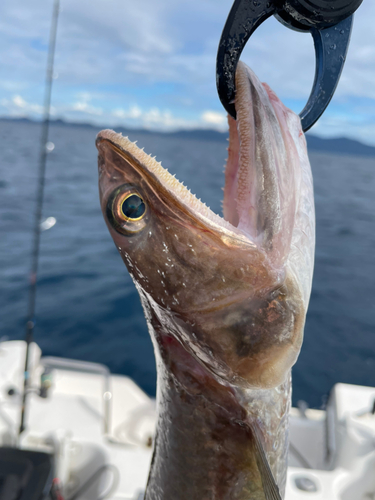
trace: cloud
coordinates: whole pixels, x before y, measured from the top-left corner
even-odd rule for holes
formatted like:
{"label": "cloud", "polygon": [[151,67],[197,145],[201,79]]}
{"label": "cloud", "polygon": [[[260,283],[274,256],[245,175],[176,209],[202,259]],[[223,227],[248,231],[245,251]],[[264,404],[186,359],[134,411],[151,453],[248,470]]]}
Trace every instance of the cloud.
{"label": "cloud", "polygon": [[[11,99],[3,99],[0,101],[0,105],[8,112],[10,116],[19,117],[25,117],[30,116],[34,118],[40,118],[44,112],[44,108],[42,105],[35,103],[31,103],[26,100],[20,95],[13,95]],[[50,114],[53,116],[57,115],[62,118],[66,112],[75,112],[84,116],[91,115],[101,116],[103,113],[102,109],[91,105],[90,102],[92,98],[89,94],[85,93],[77,97],[79,99],[69,105],[57,106],[51,106]]]}
{"label": "cloud", "polygon": [[[72,104],[56,106],[51,109],[51,115],[55,117],[64,118],[64,117],[74,121],[85,121],[90,120],[100,125],[123,126],[135,128],[143,128],[158,131],[172,131],[178,129],[214,128],[221,131],[227,129],[226,120],[226,114],[212,110],[206,110],[200,116],[193,118],[186,118],[177,116],[167,109],[161,109],[154,107],[147,109],[142,109],[136,104],[131,106],[127,109],[121,108],[116,108],[109,112],[105,112],[100,108],[94,106],[89,102],[94,98],[88,93],[82,93]],[[22,117],[29,116],[39,119],[43,113],[43,106],[33,103],[28,102],[20,95],[16,95],[9,99],[1,99],[0,106],[6,110],[6,114],[15,117]]]}
{"label": "cloud", "polygon": [[185,118],[176,116],[169,110],[164,110],[154,107],[143,111],[139,106],[133,105],[128,110],[118,108],[112,111],[112,117],[120,120],[123,125],[133,127],[141,127],[151,130],[162,131],[169,131],[179,129],[208,128],[213,128],[219,130],[227,129],[225,114],[210,110],[206,111],[196,118]]}
{"label": "cloud", "polygon": [[92,97],[88,92],[82,92],[77,101],[73,103],[70,109],[66,109],[65,111],[70,111],[68,110],[86,113],[89,115],[95,115],[100,116],[103,114],[103,110],[90,104]]}
{"label": "cloud", "polygon": [[226,127],[227,125],[227,118],[225,114],[225,113],[214,111],[206,110],[202,115],[202,121],[210,125],[215,126]]}
{"label": "cloud", "polygon": [[[225,127],[224,114],[216,93],[215,78],[216,50],[223,26],[231,5],[230,0],[130,0],[126,2],[122,0],[64,0],[59,20],[55,66],[59,76],[54,82],[53,105],[67,119],[112,120],[144,124],[149,127],[189,126],[197,122],[202,126]],[[1,71],[5,78],[1,84],[4,112],[36,114],[43,101],[44,78],[52,5],[42,0],[26,1],[2,0],[2,15],[0,21],[0,51]],[[244,51],[243,58],[255,71],[263,81],[267,81],[280,97],[298,111],[303,107],[311,90],[315,66],[312,36],[288,30],[272,17],[255,32]],[[353,113],[356,99],[364,99],[363,111],[354,110],[371,122],[375,122],[375,110],[370,114],[368,110],[375,107],[375,31],[372,26],[375,15],[375,2],[363,2],[356,14],[351,44],[345,68],[330,110],[334,110],[334,103],[341,105],[340,111],[349,116]],[[341,133],[340,121],[322,122],[321,131],[329,126],[332,133]],[[357,134],[359,129],[354,122],[348,121],[346,132]],[[26,104],[13,102],[14,94],[22,97]]]}
{"label": "cloud", "polygon": [[142,114],[142,112],[140,108],[136,105],[134,105],[128,110],[127,111],[121,108],[120,108],[113,110],[112,115],[117,118],[124,119],[137,119],[141,118]]}
{"label": "cloud", "polygon": [[43,107],[40,105],[27,102],[22,96],[18,95],[14,95],[11,99],[1,99],[0,104],[8,112],[10,116],[17,117],[38,116],[43,113]]}

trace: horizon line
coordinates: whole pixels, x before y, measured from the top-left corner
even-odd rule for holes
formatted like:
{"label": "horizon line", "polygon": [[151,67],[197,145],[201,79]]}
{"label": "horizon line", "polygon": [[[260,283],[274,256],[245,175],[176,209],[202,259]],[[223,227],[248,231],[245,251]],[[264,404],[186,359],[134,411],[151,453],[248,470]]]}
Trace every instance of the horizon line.
{"label": "horizon line", "polygon": [[[184,128],[177,128],[173,130],[154,130],[156,129],[142,127],[134,128],[125,124],[116,124],[109,127],[121,129],[131,132],[136,132],[166,135],[172,135],[182,133],[195,133],[200,132],[213,133],[223,137],[228,135],[230,129],[223,131],[213,128],[204,127]],[[372,149],[375,155],[375,145],[370,144],[349,136],[335,136],[327,137],[310,131],[305,134],[308,137],[317,139],[325,142],[343,140],[360,145],[367,149]],[[49,119],[51,124],[59,122],[69,126],[88,127],[96,129],[103,129],[108,128],[108,126],[84,121],[73,121],[58,117]],[[0,121],[26,121],[37,124],[43,122],[43,120],[35,117],[25,116],[0,115]]]}

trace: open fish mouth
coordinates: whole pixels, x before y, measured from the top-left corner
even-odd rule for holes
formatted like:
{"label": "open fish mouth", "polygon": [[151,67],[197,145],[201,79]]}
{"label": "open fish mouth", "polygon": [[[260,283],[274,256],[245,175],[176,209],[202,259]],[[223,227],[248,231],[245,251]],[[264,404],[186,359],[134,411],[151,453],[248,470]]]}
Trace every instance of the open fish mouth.
{"label": "open fish mouth", "polygon": [[[225,181],[223,207],[223,218],[215,213],[154,159],[150,157],[127,138],[108,130],[100,132],[96,140],[99,150],[105,142],[130,161],[134,168],[138,168],[155,184],[155,189],[162,188],[168,192],[168,197],[210,228],[221,231],[225,234],[269,251],[274,248],[280,259],[285,256],[290,246],[298,197],[299,172],[300,168],[296,142],[301,142],[300,147],[304,148],[304,140],[298,117],[286,108],[267,85],[263,85],[249,68],[239,62],[236,78],[238,102],[237,111],[237,122],[229,117],[229,139],[228,158],[225,173]],[[105,190],[103,179],[106,167],[102,164],[101,187]]]}

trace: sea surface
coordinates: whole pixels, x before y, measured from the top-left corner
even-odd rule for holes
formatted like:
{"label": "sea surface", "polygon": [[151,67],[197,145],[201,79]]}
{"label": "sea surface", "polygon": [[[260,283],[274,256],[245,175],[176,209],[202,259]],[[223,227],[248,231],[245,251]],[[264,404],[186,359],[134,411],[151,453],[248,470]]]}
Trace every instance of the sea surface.
{"label": "sea surface", "polygon": [[[107,364],[113,372],[129,375],[151,395],[155,394],[155,367],[153,350],[137,293],[107,231],[99,206],[97,182],[97,152],[94,144],[96,132],[93,128],[52,125],[49,139],[56,145],[48,160],[45,193],[44,217],[52,216],[57,219],[56,225],[42,234],[37,296],[37,320],[35,338],[45,354],[88,360]],[[333,383],[342,382],[375,386],[375,157],[343,156],[311,152],[310,156],[314,178],[317,221],[316,261],[312,294],[301,355],[293,370],[293,401],[304,400],[314,407],[323,406]],[[39,149],[40,124],[0,121],[0,338],[20,339],[24,336]],[[223,170],[226,154],[226,142],[173,138],[159,134],[133,133],[129,137],[158,159],[216,212],[221,213]]]}

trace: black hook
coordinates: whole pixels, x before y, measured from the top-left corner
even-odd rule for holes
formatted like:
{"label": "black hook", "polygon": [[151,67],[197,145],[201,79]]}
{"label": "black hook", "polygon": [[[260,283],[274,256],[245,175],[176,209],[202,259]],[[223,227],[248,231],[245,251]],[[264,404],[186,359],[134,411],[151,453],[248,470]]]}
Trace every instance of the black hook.
{"label": "black hook", "polygon": [[217,87],[220,99],[224,107],[231,116],[235,118],[236,114],[234,105],[235,89],[235,72],[241,53],[252,33],[267,19],[272,15],[289,28],[299,31],[310,32],[314,41],[316,57],[316,64],[315,77],[312,90],[307,103],[300,115],[302,127],[305,132],[312,127],[325,110],[334,94],[344,65],[349,44],[353,20],[353,14],[363,0],[235,0],[223,30],[219,45],[217,59]]}

